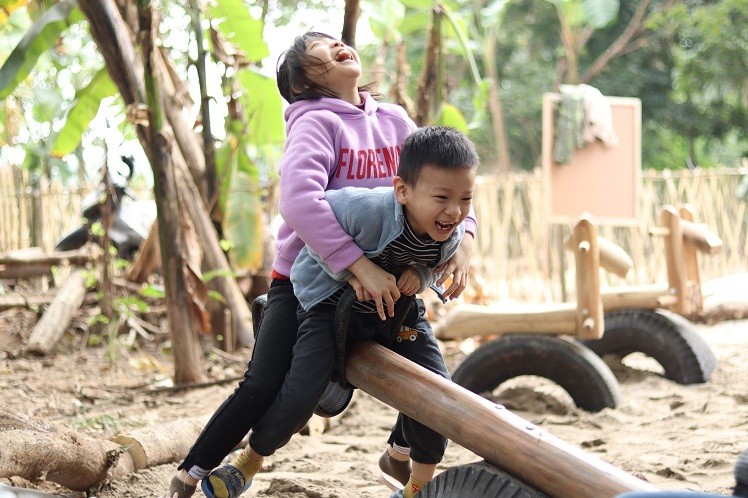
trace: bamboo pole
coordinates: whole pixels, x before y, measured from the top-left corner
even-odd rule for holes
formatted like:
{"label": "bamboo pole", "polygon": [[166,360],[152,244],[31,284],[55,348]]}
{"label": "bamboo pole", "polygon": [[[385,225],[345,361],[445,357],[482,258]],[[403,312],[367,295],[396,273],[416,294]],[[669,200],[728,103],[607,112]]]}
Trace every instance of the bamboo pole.
{"label": "bamboo pole", "polygon": [[623,492],[655,490],[653,486],[543,431],[524,419],[472,392],[415,364],[378,344],[368,341],[356,344],[353,348],[346,366],[346,379],[355,386],[406,415],[424,424],[476,454],[553,497],[598,498],[614,497]]}

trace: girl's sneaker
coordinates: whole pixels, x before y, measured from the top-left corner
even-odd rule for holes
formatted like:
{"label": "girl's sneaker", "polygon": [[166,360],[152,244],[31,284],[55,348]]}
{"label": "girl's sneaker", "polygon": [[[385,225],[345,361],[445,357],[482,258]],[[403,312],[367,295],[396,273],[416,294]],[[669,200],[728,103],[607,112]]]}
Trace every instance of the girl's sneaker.
{"label": "girl's sneaker", "polygon": [[182,481],[176,476],[171,479],[169,490],[164,494],[163,498],[189,498],[193,495],[196,490],[196,486],[189,485]]}

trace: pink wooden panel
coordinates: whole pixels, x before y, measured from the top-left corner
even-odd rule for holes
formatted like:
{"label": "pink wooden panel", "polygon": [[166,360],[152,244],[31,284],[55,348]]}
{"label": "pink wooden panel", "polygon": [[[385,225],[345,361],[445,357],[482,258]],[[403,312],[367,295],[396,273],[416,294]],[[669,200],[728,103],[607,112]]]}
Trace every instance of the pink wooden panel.
{"label": "pink wooden panel", "polygon": [[576,149],[569,164],[561,165],[554,163],[552,157],[553,141],[554,111],[558,98],[558,94],[545,94],[543,100],[543,167],[545,179],[547,208],[551,222],[573,222],[584,212],[590,212],[597,222],[624,225],[635,224],[638,213],[638,200],[641,170],[641,101],[635,98],[607,97],[611,104],[613,123],[618,139],[618,145],[609,148],[600,141],[591,143],[582,149]]}

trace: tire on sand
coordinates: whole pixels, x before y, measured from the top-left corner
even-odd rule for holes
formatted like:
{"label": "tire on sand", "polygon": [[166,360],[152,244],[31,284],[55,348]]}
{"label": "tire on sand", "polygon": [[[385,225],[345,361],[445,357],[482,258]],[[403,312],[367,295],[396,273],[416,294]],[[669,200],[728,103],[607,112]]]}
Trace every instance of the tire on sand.
{"label": "tire on sand", "polygon": [[543,498],[548,497],[520,480],[485,461],[481,461],[451,468],[439,474],[418,493],[418,498]]}
{"label": "tire on sand", "polygon": [[613,373],[601,358],[579,342],[552,336],[533,334],[512,334],[503,336],[482,345],[462,361],[452,375],[453,381],[471,391],[479,394],[493,391],[504,382],[517,376],[530,375],[543,377],[554,382],[566,390],[578,407],[587,411],[596,412],[606,408],[615,408],[621,400],[620,387]]}
{"label": "tire on sand", "polygon": [[604,316],[605,329],[602,339],[584,341],[585,345],[599,355],[614,355],[621,358],[635,352],[640,352],[654,359],[663,367],[665,377],[683,385],[703,383],[708,381],[716,367],[717,362],[714,353],[698,332],[692,322],[677,314],[664,310],[631,309],[608,312]]}

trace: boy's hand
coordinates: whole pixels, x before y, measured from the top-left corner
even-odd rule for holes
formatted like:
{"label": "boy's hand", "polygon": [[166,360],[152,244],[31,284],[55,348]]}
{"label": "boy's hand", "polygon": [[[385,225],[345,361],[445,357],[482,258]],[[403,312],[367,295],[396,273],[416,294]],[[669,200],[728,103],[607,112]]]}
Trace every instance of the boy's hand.
{"label": "boy's hand", "polygon": [[420,287],[421,286],[420,277],[413,267],[408,266],[401,274],[397,282],[397,287],[402,295],[410,296],[416,294]]}
{"label": "boy's hand", "polygon": [[442,272],[441,276],[436,283],[437,287],[441,285],[450,277],[452,277],[452,283],[445,291],[443,295],[445,299],[455,299],[463,292],[466,287],[468,282],[469,270],[473,249],[474,241],[472,235],[466,234],[459,246],[455,254],[445,263],[436,268],[436,272]]}
{"label": "boy's hand", "polygon": [[[378,315],[384,321],[388,317],[385,315],[384,306],[386,305],[387,309],[387,313],[390,317],[394,317],[394,303],[400,296],[395,277],[391,274],[385,271],[364,256],[362,256],[348,268],[358,280],[363,289],[375,302]],[[357,298],[359,293],[357,289]]]}

